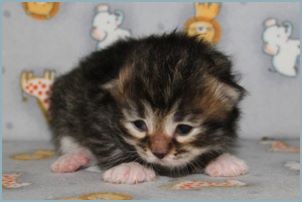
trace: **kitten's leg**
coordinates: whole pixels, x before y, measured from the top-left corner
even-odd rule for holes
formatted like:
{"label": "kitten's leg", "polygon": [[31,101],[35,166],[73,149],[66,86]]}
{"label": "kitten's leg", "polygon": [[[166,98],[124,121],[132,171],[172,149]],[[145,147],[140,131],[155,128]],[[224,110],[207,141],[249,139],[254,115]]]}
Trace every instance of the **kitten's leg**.
{"label": "kitten's leg", "polygon": [[245,162],[242,160],[230,154],[226,153],[224,153],[213,161],[208,164],[205,169],[205,173],[210,176],[215,177],[232,177],[242,175],[247,173],[248,172],[248,168]]}
{"label": "kitten's leg", "polygon": [[61,140],[60,144],[60,148],[63,154],[63,155],[58,158],[51,166],[51,170],[54,172],[60,173],[69,172],[74,172],[78,170],[79,168],[83,167],[87,167],[91,164],[94,159],[94,158],[92,154],[89,150],[78,145],[72,138],[68,137],[63,137]]}
{"label": "kitten's leg", "polygon": [[156,176],[156,175],[153,169],[149,168],[146,167],[136,162],[131,162],[127,163],[123,163],[109,169],[104,172],[103,177],[104,181],[114,183],[130,184],[134,184],[153,180]]}
{"label": "kitten's leg", "polygon": [[77,171],[79,168],[84,167],[88,167],[90,164],[91,160],[90,155],[86,152],[88,151],[81,150],[77,150],[79,151],[74,151],[63,155],[58,158],[51,166],[51,170],[58,173],[71,172]]}

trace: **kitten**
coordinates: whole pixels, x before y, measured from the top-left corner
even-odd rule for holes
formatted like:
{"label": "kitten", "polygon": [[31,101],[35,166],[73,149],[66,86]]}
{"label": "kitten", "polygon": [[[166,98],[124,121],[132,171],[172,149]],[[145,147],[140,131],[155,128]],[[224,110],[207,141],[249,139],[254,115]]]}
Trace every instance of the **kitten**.
{"label": "kitten", "polygon": [[119,41],[104,50],[95,52],[82,61],[77,68],[57,79],[54,84],[52,90],[50,112],[53,140],[58,151],[62,155],[52,166],[53,172],[72,172],[95,163],[105,171],[103,175],[103,180],[114,183],[135,183],[153,180],[158,175],[179,176],[191,173],[203,171],[210,176],[234,176],[243,174],[247,172],[247,166],[243,161],[227,153],[231,149],[236,138],[236,127],[239,114],[238,103],[244,95],[245,90],[238,84],[234,75],[231,70],[231,63],[227,57],[205,42],[200,42],[197,38],[189,37],[182,33],[174,33],[158,36],[154,35],[140,39],[128,39]]}

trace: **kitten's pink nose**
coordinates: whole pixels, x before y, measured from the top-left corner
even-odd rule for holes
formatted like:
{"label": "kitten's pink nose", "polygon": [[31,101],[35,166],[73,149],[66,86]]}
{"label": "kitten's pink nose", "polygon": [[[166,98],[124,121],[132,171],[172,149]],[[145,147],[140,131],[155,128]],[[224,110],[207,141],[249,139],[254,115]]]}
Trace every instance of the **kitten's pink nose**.
{"label": "kitten's pink nose", "polygon": [[159,134],[161,133],[154,135],[150,137],[150,148],[152,152],[157,158],[162,159],[168,154],[171,146],[171,139],[164,134]]}
{"label": "kitten's pink nose", "polygon": [[163,159],[167,154],[167,152],[152,152],[154,155],[160,159]]}

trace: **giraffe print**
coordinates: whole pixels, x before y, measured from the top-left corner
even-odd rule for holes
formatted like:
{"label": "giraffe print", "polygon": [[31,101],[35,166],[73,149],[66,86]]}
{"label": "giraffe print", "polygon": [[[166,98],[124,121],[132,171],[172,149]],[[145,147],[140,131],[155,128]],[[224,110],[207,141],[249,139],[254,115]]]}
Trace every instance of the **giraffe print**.
{"label": "giraffe print", "polygon": [[51,88],[55,78],[55,71],[45,70],[42,78],[41,76],[40,78],[35,76],[32,71],[23,71],[21,74],[21,85],[22,91],[31,96],[35,97],[38,103],[40,108],[48,120],[48,116],[47,112],[49,107],[49,97],[51,92]]}
{"label": "giraffe print", "polygon": [[32,183],[22,183],[18,182],[18,179],[21,175],[21,173],[3,173],[2,178],[2,187],[8,189],[19,188],[21,187],[30,185]]}
{"label": "giraffe print", "polygon": [[238,180],[228,179],[230,180],[220,181],[211,181],[193,180],[184,181],[180,182],[176,182],[169,184],[163,186],[164,188],[180,190],[196,190],[205,188],[210,187],[237,187],[246,186],[247,184]]}

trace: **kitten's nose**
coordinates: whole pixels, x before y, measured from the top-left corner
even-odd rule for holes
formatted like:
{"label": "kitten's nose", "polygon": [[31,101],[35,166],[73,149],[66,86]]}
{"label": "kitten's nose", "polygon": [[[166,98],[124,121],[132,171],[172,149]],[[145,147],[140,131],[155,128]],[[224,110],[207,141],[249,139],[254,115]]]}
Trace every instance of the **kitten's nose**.
{"label": "kitten's nose", "polygon": [[168,153],[160,152],[153,152],[154,155],[160,159],[163,159],[166,155]]}
{"label": "kitten's nose", "polygon": [[159,134],[152,135],[150,138],[150,149],[151,151],[157,158],[162,159],[168,154],[171,146],[171,138],[164,134],[158,133]]}

